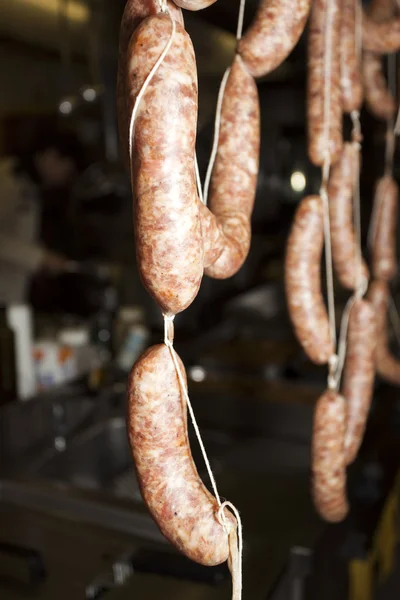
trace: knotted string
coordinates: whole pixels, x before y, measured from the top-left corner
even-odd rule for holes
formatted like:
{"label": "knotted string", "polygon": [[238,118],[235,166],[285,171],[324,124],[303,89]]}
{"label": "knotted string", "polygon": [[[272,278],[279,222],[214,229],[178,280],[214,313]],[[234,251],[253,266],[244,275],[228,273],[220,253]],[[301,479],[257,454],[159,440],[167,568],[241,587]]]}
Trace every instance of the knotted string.
{"label": "knotted string", "polygon": [[[229,566],[232,574],[232,600],[241,600],[242,588],[242,555],[243,549],[242,526],[240,515],[235,506],[231,503],[227,501],[221,502],[221,498],[218,491],[216,482],[201,435],[187,389],[186,382],[178,361],[178,356],[174,348],[173,343],[172,335],[174,316],[170,316],[164,315],[164,344],[168,347],[177,375],[182,393],[188,408],[191,420],[202,454],[211,483],[214,495],[219,507],[216,517],[224,529],[228,536],[230,552]],[[237,521],[237,531],[226,518],[225,512],[225,508],[231,509]]]}

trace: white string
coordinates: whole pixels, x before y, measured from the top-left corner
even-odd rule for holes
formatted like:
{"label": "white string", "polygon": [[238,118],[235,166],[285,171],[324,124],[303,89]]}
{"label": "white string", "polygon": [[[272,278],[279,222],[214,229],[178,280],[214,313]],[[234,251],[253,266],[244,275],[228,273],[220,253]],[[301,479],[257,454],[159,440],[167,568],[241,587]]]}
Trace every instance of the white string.
{"label": "white string", "polygon": [[[131,167],[132,169],[132,154],[134,130],[134,125],[140,103],[147,88],[165,58],[171,47],[176,30],[176,25],[174,20],[166,7],[166,2],[162,2],[162,8],[167,12],[171,19],[172,27],[170,37],[163,51],[155,64],[146,78],[138,95],[136,98],[132,112],[130,121],[129,134],[129,152]],[[132,172],[131,174],[131,181],[132,179]]]}
{"label": "white string", "polygon": [[[232,563],[231,568],[233,589],[232,600],[241,600],[242,584],[242,558],[243,546],[242,525],[239,512],[233,504],[227,501],[222,502],[218,491],[217,486],[200,432],[189,396],[184,378],[178,360],[177,354],[174,348],[173,343],[169,336],[170,323],[174,321],[174,316],[170,316],[164,315],[164,343],[168,348],[170,352],[178,378],[181,390],[184,396],[189,412],[191,420],[202,454],[211,483],[214,495],[219,507],[217,517],[230,539],[230,550]],[[239,541],[235,549],[233,543],[236,537],[236,533],[231,524],[227,521],[224,510],[228,506],[233,512],[237,521],[238,537]]]}
{"label": "white string", "polygon": [[208,199],[209,187],[213,169],[218,149],[221,120],[222,105],[226,86],[230,71],[229,67],[225,72],[220,85],[218,96],[215,121],[213,145],[204,183],[203,200],[204,204],[207,205]]}
{"label": "white string", "polygon": [[390,317],[395,335],[396,339],[400,347],[400,317],[394,299],[392,295],[390,295],[389,311]]}
{"label": "white string", "polygon": [[204,203],[203,191],[202,190],[201,181],[198,163],[197,156],[196,152],[195,154],[195,168],[196,180],[198,195],[201,202]]}
{"label": "white string", "polygon": [[239,14],[238,18],[237,31],[236,37],[238,41],[241,39],[243,30],[243,26],[245,9],[246,0],[240,0]]}

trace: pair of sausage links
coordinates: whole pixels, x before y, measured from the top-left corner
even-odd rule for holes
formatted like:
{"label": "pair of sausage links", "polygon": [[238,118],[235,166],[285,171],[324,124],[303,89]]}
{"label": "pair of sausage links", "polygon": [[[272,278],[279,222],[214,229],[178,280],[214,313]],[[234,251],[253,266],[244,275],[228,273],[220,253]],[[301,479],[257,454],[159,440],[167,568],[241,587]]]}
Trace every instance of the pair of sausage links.
{"label": "pair of sausage links", "polygon": [[377,320],[377,326],[378,332],[375,353],[375,365],[378,375],[390,383],[396,385],[400,385],[400,360],[396,359],[391,352],[389,346],[388,321],[388,312],[390,296],[389,284],[385,281],[380,281],[376,280],[371,283],[368,293],[368,297],[375,308]]}
{"label": "pair of sausage links", "polygon": [[[180,24],[176,22],[176,29],[170,49],[147,88],[137,110],[132,143],[132,181],[134,200],[134,219],[138,265],[143,283],[166,315],[173,315],[185,309],[192,302],[198,291],[203,274],[203,246],[196,185],[194,162],[197,119],[197,74],[194,50],[189,36]],[[146,78],[164,50],[171,37],[171,18],[167,15],[158,15],[145,19],[134,32],[128,50],[127,80],[126,87],[128,94],[128,115],[132,114],[136,99]]]}
{"label": "pair of sausage links", "polygon": [[[228,559],[229,552],[228,535],[218,519],[218,503],[200,479],[190,451],[187,427],[187,408],[175,367],[168,346],[158,345],[150,348],[141,356],[132,369],[129,382],[128,427],[129,440],[134,458],[138,480],[143,498],[153,518],[163,534],[177,549],[196,562],[208,566],[220,564]],[[233,528],[237,523],[231,514],[226,514],[227,521]],[[181,360],[177,358],[181,373],[186,373]]]}
{"label": "pair of sausage links", "polygon": [[250,73],[255,77],[265,76],[279,66],[287,57],[297,43],[304,29],[311,6],[311,0],[261,0],[254,21],[239,42],[238,51]]}
{"label": "pair of sausage links", "polygon": [[360,58],[358,55],[356,25],[357,13],[357,5],[355,0],[342,0],[342,4],[340,34],[340,68],[341,98],[342,108],[344,112],[349,113],[353,111],[359,111],[362,103],[363,96],[363,92],[360,73]]}
{"label": "pair of sausage links", "polygon": [[285,263],[285,280],[286,294],[289,312],[298,339],[309,358],[317,364],[326,364],[334,352],[334,348],[329,325],[328,318],[321,289],[321,259],[324,237],[323,208],[322,201],[319,196],[308,196],[302,200],[296,213],[290,234],[288,239]]}
{"label": "pair of sausage links", "polygon": [[400,16],[394,18],[386,22],[377,23],[365,14],[363,16],[363,33],[362,37],[364,50],[370,51],[380,54],[384,54],[396,52],[400,50]]}
{"label": "pair of sausage links", "polygon": [[[356,289],[361,249],[358,246],[353,225],[353,206],[352,201],[355,177],[358,170],[359,158],[357,149],[354,144],[346,142],[344,146],[339,161],[332,167],[328,188],[332,253],[333,264],[340,283],[348,289]],[[368,269],[362,258],[361,275],[364,280],[369,278]]]}
{"label": "pair of sausage links", "polygon": [[206,8],[216,2],[216,0],[174,0],[175,4],[180,7],[187,10],[196,11]]}
{"label": "pair of sausage links", "polygon": [[[126,74],[128,55],[128,48],[131,37],[138,26],[147,17],[156,15],[161,12],[161,5],[159,0],[128,0],[125,6],[120,28],[119,47],[118,73],[117,80],[117,111],[119,136],[122,158],[127,169],[129,169],[130,160],[129,155],[129,117],[127,103]],[[183,26],[183,18],[181,10],[170,0],[168,0],[168,8],[173,18]]]}
{"label": "pair of sausage links", "polygon": [[[342,147],[342,118],[340,78],[340,0],[314,0],[312,7],[309,30],[308,67],[308,153],[311,161],[318,166],[322,166],[328,156],[333,165],[339,158]],[[325,114],[325,105],[327,105],[329,114]],[[329,130],[326,129],[329,120]],[[327,80],[329,85],[325,86]]]}
{"label": "pair of sausage links", "polygon": [[347,402],[347,413],[345,443],[346,464],[353,462],[356,457],[363,438],[367,419],[372,399],[375,370],[374,361],[375,348],[377,340],[377,324],[374,307],[368,300],[356,299],[351,309],[348,326],[346,361],[345,363],[342,392]]}
{"label": "pair of sausage links", "polygon": [[398,207],[398,187],[396,181],[388,175],[381,178],[378,182],[375,194],[375,203],[377,210],[372,251],[372,271],[375,278],[389,281],[397,275],[398,267],[396,253],[397,241],[396,243]]}
{"label": "pair of sausage links", "polygon": [[312,489],[315,506],[321,517],[330,522],[338,522],[344,519],[348,511],[348,505],[346,493],[346,471],[345,448],[344,444],[346,428],[346,401],[341,395],[334,391],[328,389],[317,401],[314,415],[312,449]]}
{"label": "pair of sausage links", "polygon": [[248,72],[240,56],[236,56],[230,71],[225,89],[221,112],[218,149],[212,174],[209,198],[209,208],[200,203],[200,209],[204,247],[204,265],[206,275],[220,279],[229,277],[236,273],[242,265],[248,254],[251,238],[251,217],[256,193],[260,142],[260,116],[258,90],[253,78]]}

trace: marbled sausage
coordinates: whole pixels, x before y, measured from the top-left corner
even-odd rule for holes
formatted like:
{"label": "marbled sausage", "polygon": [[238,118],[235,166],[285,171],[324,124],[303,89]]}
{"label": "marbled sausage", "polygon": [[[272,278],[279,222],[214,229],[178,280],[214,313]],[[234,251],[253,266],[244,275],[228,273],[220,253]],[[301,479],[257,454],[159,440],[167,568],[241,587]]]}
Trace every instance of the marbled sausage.
{"label": "marbled sausage", "polygon": [[374,356],[377,339],[377,328],[374,306],[366,300],[356,299],[352,307],[349,317],[346,358],[343,381],[342,393],[347,403],[347,415],[345,443],[346,464],[350,464],[355,459],[362,441],[372,398],[375,371],[374,362]]}
{"label": "marbled sausage", "polygon": [[384,176],[378,182],[375,194],[375,204],[377,207],[377,212],[375,218],[375,226],[372,249],[372,271],[375,278],[389,281],[396,276],[398,268],[396,253],[397,242],[396,241],[398,205],[398,187],[396,181],[390,176]]}
{"label": "marbled sausage", "polygon": [[311,4],[311,0],[261,0],[254,21],[239,42],[238,51],[250,73],[255,77],[265,76],[279,66],[287,57],[297,43],[305,27]]}
{"label": "marbled sausage", "polygon": [[321,517],[330,522],[338,522],[344,519],[348,511],[348,506],[346,492],[346,468],[344,442],[346,427],[346,403],[344,398],[335,391],[328,390],[318,399],[314,415],[312,447],[312,486],[314,503]]}
{"label": "marbled sausage", "polygon": [[212,174],[208,207],[201,204],[200,209],[205,255],[204,262],[206,275],[220,279],[230,277],[238,271],[248,254],[251,238],[251,217],[256,192],[259,157],[260,133],[260,118],[257,86],[245,67],[240,56],[236,56],[230,71],[225,90],[221,113],[218,149]]}
{"label": "marbled sausage", "polygon": [[[360,253],[353,226],[353,207],[352,200],[355,177],[358,172],[358,151],[352,143],[345,143],[339,160],[332,169],[328,187],[330,220],[333,266],[341,284],[348,289],[355,289],[358,282]],[[361,277],[365,279],[369,277],[368,268],[362,259]]]}
{"label": "marbled sausage", "polygon": [[[139,24],[147,17],[161,13],[161,5],[159,0],[128,0],[125,6],[120,28],[118,69],[117,82],[117,112],[120,146],[123,160],[127,169],[129,169],[129,124],[127,110],[126,71],[128,52],[128,46],[133,33]],[[168,8],[173,18],[183,26],[183,18],[181,10],[174,5],[173,1],[168,0]]]}
{"label": "marbled sausage", "polygon": [[[182,26],[177,22],[175,35],[170,49],[146,90],[138,109],[132,140],[132,183],[134,198],[134,219],[138,265],[144,285],[165,313],[171,315],[182,311],[192,302],[198,291],[203,273],[203,246],[197,196],[194,162],[197,119],[197,75],[194,51],[190,38]],[[137,96],[147,76],[170,40],[172,22],[169,16],[152,16],[142,22],[134,33],[128,51],[129,56],[127,69],[128,115],[132,114]]]}
{"label": "marbled sausage", "polygon": [[340,34],[340,70],[341,98],[342,108],[344,112],[349,113],[353,111],[359,111],[362,103],[363,93],[360,71],[360,58],[358,55],[356,25],[356,17],[357,5],[356,0],[342,0],[342,4]]}
{"label": "marbled sausage", "polygon": [[[177,548],[192,560],[207,566],[217,565],[228,559],[228,534],[217,519],[218,503],[201,481],[190,451],[187,428],[187,408],[169,348],[163,344],[149,348],[134,365],[129,382],[128,433],[142,496],[151,514],[164,536]],[[233,516],[226,514],[228,523],[234,526]],[[185,373],[182,362],[178,359],[181,372]]]}
{"label": "marbled sausage", "polygon": [[362,64],[362,73],[365,98],[365,102],[368,109],[373,115],[379,119],[388,120],[394,116],[396,108],[394,97],[388,87],[383,71],[382,57],[371,52],[366,51],[363,55]]}
{"label": "marbled sausage", "polygon": [[297,337],[306,353],[312,361],[318,364],[326,364],[334,351],[327,314],[321,290],[321,259],[324,235],[323,212],[322,199],[318,196],[308,196],[302,200],[296,214],[288,240],[285,263],[285,280],[286,294],[289,312]]}
{"label": "marbled sausage", "polygon": [[[340,95],[340,22],[339,0],[314,0],[311,11],[308,46],[308,84],[307,99],[308,121],[308,152],[311,162],[320,167],[328,156],[332,165],[338,160],[342,147],[342,111]],[[328,114],[324,114],[327,105]]]}
{"label": "marbled sausage", "polygon": [[400,16],[381,23],[374,22],[371,18],[364,14],[363,17],[363,49],[381,54],[385,54],[400,51]]}

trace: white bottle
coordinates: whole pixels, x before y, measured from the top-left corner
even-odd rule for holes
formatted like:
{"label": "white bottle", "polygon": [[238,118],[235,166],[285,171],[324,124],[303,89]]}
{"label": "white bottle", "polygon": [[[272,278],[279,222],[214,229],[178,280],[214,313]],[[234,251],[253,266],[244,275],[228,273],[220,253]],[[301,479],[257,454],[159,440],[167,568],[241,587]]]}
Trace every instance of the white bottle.
{"label": "white bottle", "polygon": [[8,325],[13,329],[15,338],[17,386],[18,397],[22,400],[27,400],[36,394],[36,382],[33,353],[33,334],[32,315],[31,308],[27,305],[9,305],[6,312]]}

